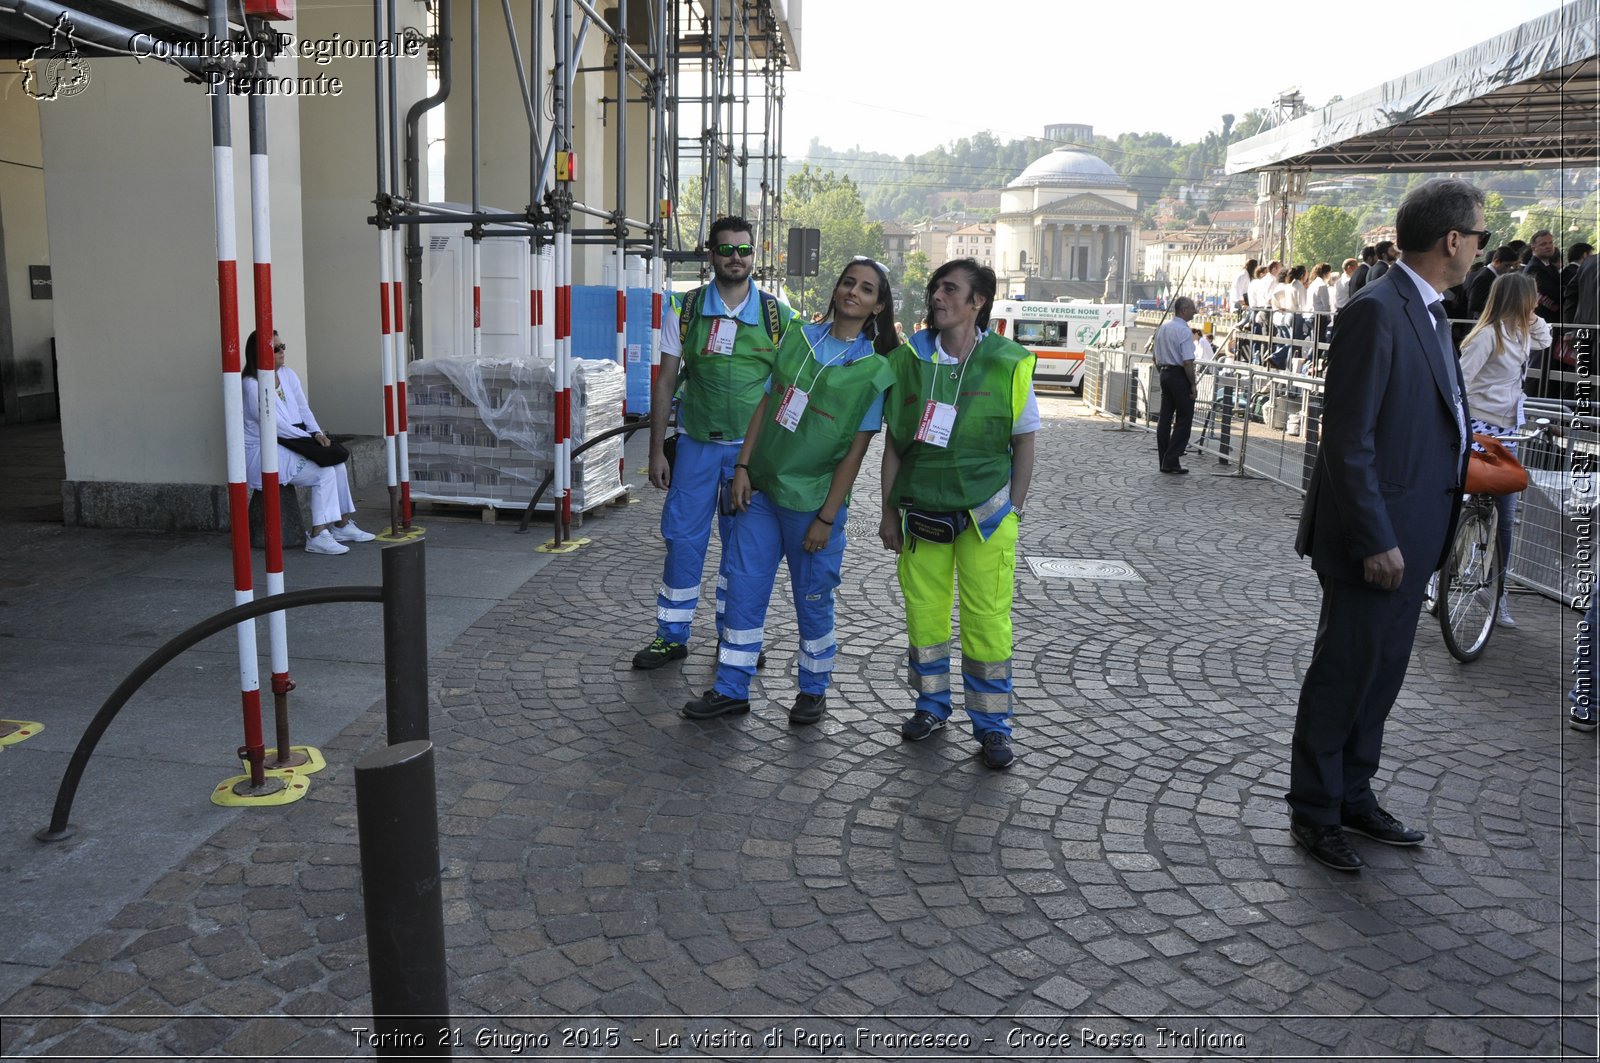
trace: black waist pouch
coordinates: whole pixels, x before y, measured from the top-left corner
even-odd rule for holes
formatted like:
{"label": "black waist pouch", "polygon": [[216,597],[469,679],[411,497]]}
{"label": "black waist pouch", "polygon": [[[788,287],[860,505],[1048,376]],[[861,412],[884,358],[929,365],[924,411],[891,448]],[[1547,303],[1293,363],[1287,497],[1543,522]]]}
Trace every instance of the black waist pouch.
{"label": "black waist pouch", "polygon": [[966,511],[934,512],[911,509],[906,512],[906,530],[913,537],[936,544],[951,544],[970,523],[970,516]]}

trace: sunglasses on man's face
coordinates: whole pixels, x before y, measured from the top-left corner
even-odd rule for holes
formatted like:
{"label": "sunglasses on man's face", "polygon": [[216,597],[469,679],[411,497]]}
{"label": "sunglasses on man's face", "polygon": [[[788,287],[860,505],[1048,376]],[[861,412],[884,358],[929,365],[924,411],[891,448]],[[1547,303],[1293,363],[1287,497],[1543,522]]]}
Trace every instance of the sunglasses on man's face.
{"label": "sunglasses on man's face", "polygon": [[748,257],[753,254],[754,246],[748,243],[735,244],[727,243],[720,243],[712,247],[716,254],[723,257],[731,257],[735,255],[742,257]]}
{"label": "sunglasses on man's face", "polygon": [[286,349],[286,343],[275,343],[272,348],[275,353],[283,353]]}

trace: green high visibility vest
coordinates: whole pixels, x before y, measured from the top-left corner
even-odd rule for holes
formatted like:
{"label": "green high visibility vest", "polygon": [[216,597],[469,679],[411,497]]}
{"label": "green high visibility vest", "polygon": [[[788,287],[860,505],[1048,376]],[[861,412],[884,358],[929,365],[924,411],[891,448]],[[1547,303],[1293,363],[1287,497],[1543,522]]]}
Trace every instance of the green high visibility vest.
{"label": "green high visibility vest", "polygon": [[680,316],[681,356],[679,429],[700,442],[742,440],[755,409],[764,394],[763,387],[772,370],[781,333],[793,319],[795,313],[767,293],[754,289],[751,296],[760,299],[762,323],[754,327],[738,321],[733,351],[730,355],[704,353],[713,320],[699,313],[705,295],[703,287],[688,294]]}
{"label": "green high visibility vest", "polygon": [[[993,497],[1009,483],[1012,459],[1010,442],[1014,425],[1030,390],[1035,357],[1019,344],[991,332],[977,346],[963,367],[933,364],[933,338],[924,331],[889,355],[895,378],[885,402],[885,422],[902,464],[887,499],[900,507],[942,512],[970,510]],[[939,447],[915,439],[930,397],[936,401],[955,404],[957,410],[947,447]]]}
{"label": "green high visibility vest", "polygon": [[[813,340],[828,333],[826,325],[812,338],[807,327],[791,328],[785,336],[773,371],[767,417],[751,455],[749,473],[753,488],[765,492],[777,506],[796,511],[819,510],[824,503],[836,468],[846,455],[872,402],[894,379],[887,358],[871,353],[871,340],[861,336],[849,353],[870,352],[845,365],[842,361],[825,367],[813,355]],[[806,391],[810,397],[794,432],[777,424],[777,415],[790,385]]]}

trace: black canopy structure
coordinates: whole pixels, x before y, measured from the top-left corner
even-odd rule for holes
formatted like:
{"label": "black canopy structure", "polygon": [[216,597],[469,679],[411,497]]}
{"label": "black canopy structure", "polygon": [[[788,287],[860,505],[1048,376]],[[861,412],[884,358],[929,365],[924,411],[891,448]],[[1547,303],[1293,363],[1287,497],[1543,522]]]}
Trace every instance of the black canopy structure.
{"label": "black canopy structure", "polygon": [[1600,0],[1564,0],[1560,7],[1458,53],[1230,146],[1225,166],[1228,174],[1277,170],[1420,172],[1551,167],[1592,163],[1600,158]]}

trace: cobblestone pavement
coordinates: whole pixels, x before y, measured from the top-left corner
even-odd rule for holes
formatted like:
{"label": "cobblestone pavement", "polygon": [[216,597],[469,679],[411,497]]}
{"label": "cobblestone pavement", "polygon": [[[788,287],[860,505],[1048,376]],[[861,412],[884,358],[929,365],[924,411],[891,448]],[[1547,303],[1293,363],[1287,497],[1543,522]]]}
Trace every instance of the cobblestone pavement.
{"label": "cobblestone pavement", "polygon": [[[696,724],[675,710],[710,683],[714,648],[702,638],[686,662],[646,674],[627,659],[649,638],[659,569],[658,493],[585,526],[593,545],[550,566],[464,634],[431,665],[453,1033],[457,1056],[566,1057],[1208,1058],[1593,1058],[1596,1020],[1596,745],[1564,725],[1564,647],[1577,615],[1529,594],[1514,599],[1520,627],[1498,633],[1483,660],[1461,667],[1425,622],[1388,736],[1382,800],[1430,838],[1414,851],[1357,842],[1370,867],[1350,877],[1309,862],[1285,832],[1287,740],[1319,602],[1315,579],[1290,550],[1297,495],[1207,463],[1185,478],[1158,476],[1150,436],[1076,416],[1047,420],[1021,554],[1125,561],[1143,581],[1040,580],[1019,560],[1016,618],[1018,764],[1005,774],[984,770],[964,726],[904,745],[896,730],[909,705],[892,559],[876,545],[874,459],[857,503],[839,605],[841,651],[828,716],[819,727],[789,727],[796,630],[785,591],[775,598],[752,715]],[[303,803],[244,817],[221,831],[4,1008],[4,1030],[6,1055],[344,1057],[373,1054],[354,1029],[371,1024],[350,765],[382,739],[378,707],[324,748],[330,767]]]}

